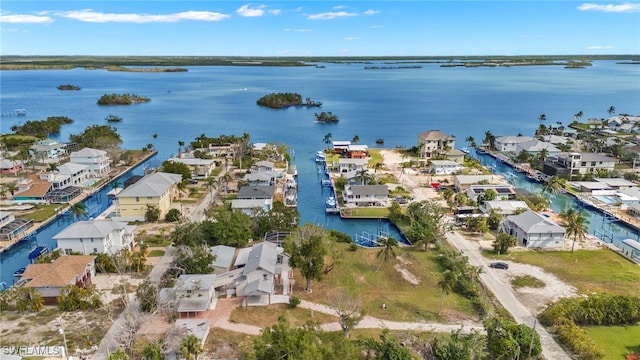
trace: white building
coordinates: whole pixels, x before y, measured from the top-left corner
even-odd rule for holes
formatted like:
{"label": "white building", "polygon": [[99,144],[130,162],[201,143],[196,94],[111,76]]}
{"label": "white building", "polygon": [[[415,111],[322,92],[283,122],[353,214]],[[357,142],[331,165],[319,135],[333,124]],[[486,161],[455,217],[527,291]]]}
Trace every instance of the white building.
{"label": "white building", "polygon": [[521,214],[508,216],[506,220],[502,223],[502,231],[516,237],[520,245],[529,248],[559,248],[564,246],[565,229],[551,221],[547,218],[531,210],[529,210]]}
{"label": "white building", "polygon": [[431,171],[433,174],[442,175],[446,174],[447,175],[453,174],[459,171],[465,167],[454,161],[448,160],[431,160]]}
{"label": "white building", "polygon": [[517,152],[517,145],[534,140],[534,138],[526,136],[503,136],[495,138],[494,145],[497,150],[503,152]]}
{"label": "white building", "polygon": [[110,170],[110,160],[106,151],[89,148],[84,148],[81,150],[76,152],[72,152],[70,156],[70,162],[87,166],[91,174],[95,177],[99,177],[107,174]]}
{"label": "white building", "polygon": [[89,221],[80,221],[71,225],[63,230],[53,237],[57,242],[58,246],[63,252],[67,254],[79,252],[85,255],[101,253],[114,254],[118,251],[124,249],[132,249],[134,242],[134,234],[135,226],[109,219],[98,219]]}

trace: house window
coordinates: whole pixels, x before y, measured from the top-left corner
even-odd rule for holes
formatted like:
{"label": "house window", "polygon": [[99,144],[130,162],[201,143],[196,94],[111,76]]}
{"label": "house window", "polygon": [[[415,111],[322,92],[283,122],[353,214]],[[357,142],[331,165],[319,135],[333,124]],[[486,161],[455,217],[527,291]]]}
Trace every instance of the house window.
{"label": "house window", "polygon": [[72,253],[72,249],[66,249],[64,250],[66,255],[71,255]]}
{"label": "house window", "polygon": [[140,198],[138,197],[135,198],[137,203],[138,202],[140,201]]}
{"label": "house window", "polygon": [[268,280],[267,276],[269,276],[267,274],[263,274],[263,280],[266,280],[264,281]]}
{"label": "house window", "polygon": [[97,254],[98,253],[98,249],[97,248],[93,248],[93,253]]}
{"label": "house window", "polygon": [[186,294],[192,294],[192,290],[190,289],[189,288],[186,292],[188,293]]}

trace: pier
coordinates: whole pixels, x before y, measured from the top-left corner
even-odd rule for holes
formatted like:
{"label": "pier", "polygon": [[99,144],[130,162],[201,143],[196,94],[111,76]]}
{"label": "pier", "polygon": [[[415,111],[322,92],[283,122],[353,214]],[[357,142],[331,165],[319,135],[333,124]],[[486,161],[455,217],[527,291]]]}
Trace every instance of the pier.
{"label": "pier", "polygon": [[320,181],[321,186],[323,189],[323,194],[325,187],[329,189],[331,195],[325,199],[325,213],[330,214],[339,214],[340,212],[337,196],[335,189],[335,185],[333,181],[330,176],[330,171],[323,152],[317,151],[315,160],[317,165],[317,171],[320,176],[321,174]]}

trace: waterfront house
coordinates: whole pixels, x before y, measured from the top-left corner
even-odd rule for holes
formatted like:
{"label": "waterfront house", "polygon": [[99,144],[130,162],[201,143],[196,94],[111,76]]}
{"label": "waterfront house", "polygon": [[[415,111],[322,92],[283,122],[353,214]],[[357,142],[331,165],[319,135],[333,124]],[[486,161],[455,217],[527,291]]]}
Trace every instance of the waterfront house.
{"label": "waterfront house", "polygon": [[52,160],[59,160],[67,155],[67,145],[50,139],[36,141],[29,149],[29,154],[35,159],[43,161]]}
{"label": "waterfront house", "polygon": [[18,191],[14,194],[13,199],[18,202],[29,202],[42,203],[46,202],[46,196],[50,189],[52,184],[45,180],[41,180],[37,175],[32,175],[25,179],[18,181]]}
{"label": "waterfront house", "polygon": [[368,156],[368,146],[366,145],[360,145],[352,144],[348,146],[347,152],[347,156],[352,159],[366,159]]}
{"label": "waterfront house", "polygon": [[480,203],[478,209],[484,213],[490,213],[492,210],[499,214],[507,216],[512,215],[521,210],[528,210],[529,208],[526,202],[522,201],[514,200],[493,200],[491,201],[484,201],[481,205]]}
{"label": "waterfront house", "polygon": [[210,176],[211,172],[215,169],[215,161],[212,159],[203,159],[192,157],[188,157],[192,154],[184,153],[178,158],[171,158],[166,161],[183,164],[187,166],[190,172],[191,178],[196,179],[204,179]]}
{"label": "waterfront house", "polygon": [[611,157],[594,153],[563,152],[554,157],[549,157],[545,160],[543,172],[550,176],[557,176],[563,178],[572,179],[587,174],[595,174],[600,170],[610,172],[614,170],[616,159]]}
{"label": "waterfront house", "polygon": [[441,152],[445,152],[455,148],[455,137],[444,133],[439,130],[432,130],[428,131],[420,132],[417,137],[417,145],[419,149],[420,158],[431,159],[435,155]]}
{"label": "waterfront house", "polygon": [[96,256],[90,255],[66,255],[58,258],[51,263],[33,264],[28,265],[20,280],[20,284],[26,287],[33,288],[41,294],[46,305],[53,305],[57,304],[57,297],[61,295],[61,291],[65,286],[74,285],[83,288],[89,288],[92,284],[92,280],[95,276],[95,260]]}
{"label": "waterfront house", "polygon": [[550,220],[546,217],[531,210],[528,210],[518,215],[507,216],[506,220],[501,225],[501,231],[516,237],[518,241],[519,245],[529,248],[559,248],[564,245],[565,229]]}
{"label": "waterfront house", "polygon": [[611,194],[615,192],[613,188],[612,188],[607,184],[603,182],[593,181],[573,181],[569,183],[569,184],[580,193],[585,193],[591,195],[603,195],[603,192],[606,192],[606,194]]}
{"label": "waterfront house", "polygon": [[598,182],[606,184],[611,188],[616,190],[620,190],[632,188],[637,186],[634,182],[627,180],[623,178],[595,178],[594,180]]}
{"label": "waterfront house", "polygon": [[352,171],[358,171],[367,168],[368,164],[368,159],[350,158],[339,158],[338,161],[338,170],[340,173],[344,173]]}
{"label": "waterfront house", "polygon": [[30,227],[34,224],[32,219],[16,219],[13,213],[5,211],[0,211],[0,246],[7,246],[7,244],[2,244],[3,241],[7,242],[11,242],[25,236]]}
{"label": "waterfront house", "polygon": [[100,177],[109,173],[110,169],[110,160],[106,151],[90,148],[84,148],[70,154],[70,163],[80,164],[87,166],[89,171],[93,177]]}
{"label": "waterfront house", "polygon": [[54,190],[64,189],[71,186],[82,187],[89,178],[90,173],[89,166],[69,162],[59,166],[56,170],[42,173],[39,176],[41,180],[45,180],[51,183],[51,189]]}
{"label": "waterfront house", "polygon": [[497,200],[514,200],[517,195],[513,186],[509,185],[502,185],[494,184],[482,185],[474,184],[469,186],[465,192],[470,200],[477,201],[482,198],[483,194],[490,190],[494,191],[497,195]]}
{"label": "waterfront house", "polygon": [[255,163],[252,167],[252,172],[274,172],[275,170],[275,164],[270,161],[266,161],[262,160],[264,161],[259,161]]}
{"label": "waterfront house", "polygon": [[553,144],[535,139],[529,141],[523,142],[516,144],[515,149],[515,153],[518,154],[523,151],[524,151],[532,155],[537,156],[543,149],[547,151],[547,156],[554,156],[558,155],[561,151],[555,146]]}
{"label": "waterfront house", "polygon": [[496,137],[494,142],[494,146],[498,151],[503,152],[516,152],[517,145],[523,143],[535,140],[533,137],[523,136],[499,136],[501,137]]}
{"label": "waterfront house", "polygon": [[81,253],[85,255],[102,253],[112,255],[123,249],[131,250],[134,245],[134,232],[136,226],[110,219],[95,219],[90,221],[79,221],[69,226],[61,231],[53,237],[57,242],[57,247],[67,254],[76,253]]}
{"label": "waterfront house", "polygon": [[350,204],[357,206],[386,206],[386,202],[388,197],[389,191],[387,185],[346,185],[343,194],[343,200],[345,205]]}
{"label": "waterfront house", "polygon": [[273,200],[274,195],[275,191],[275,186],[241,186],[238,192],[237,199],[269,199]]}
{"label": "waterfront house", "polygon": [[260,171],[256,172],[248,173],[244,175],[243,180],[250,186],[273,186],[276,184],[276,180],[278,175],[278,173],[274,171]]}
{"label": "waterfront house", "polygon": [[236,248],[224,245],[217,245],[210,248],[210,252],[215,258],[211,265],[214,269],[214,273],[224,273],[230,270],[233,266],[234,260],[235,258]]}
{"label": "waterfront house", "polygon": [[333,152],[339,154],[346,154],[350,145],[351,145],[351,141],[333,141],[332,144]]}
{"label": "waterfront house", "polygon": [[253,216],[263,211],[267,212],[271,210],[273,206],[273,198],[265,198],[263,199],[235,199],[231,200],[231,208],[235,210],[239,210],[248,215]]}
{"label": "waterfront house", "polygon": [[463,165],[466,154],[462,151],[457,149],[452,149],[450,150],[441,152],[441,154],[445,156],[448,160],[453,161],[457,163]]}
{"label": "waterfront house", "polygon": [[438,175],[448,175],[453,174],[465,168],[458,163],[454,161],[448,160],[431,160],[431,173]]}
{"label": "waterfront house", "polygon": [[282,284],[282,275],[289,277],[288,257],[282,253],[283,249],[276,246],[276,244],[267,242],[262,242],[252,246],[250,250],[247,254],[246,258],[240,259],[243,264],[236,262],[236,264],[241,266],[241,275],[237,280],[235,286],[236,296],[246,296],[247,305],[250,300],[258,300],[266,297],[270,305],[272,296],[276,291],[275,284]]}
{"label": "waterfront house", "polygon": [[160,218],[163,218],[171,207],[176,184],[182,181],[182,175],[162,172],[156,172],[145,176],[135,183],[126,188],[116,195],[116,212],[118,217],[128,220],[144,220],[145,214],[149,207],[154,206],[160,210]]}
{"label": "waterfront house", "polygon": [[18,172],[23,169],[22,161],[18,161],[6,159],[1,159],[0,162],[0,173],[5,174],[14,174]]}
{"label": "waterfront house", "polygon": [[457,192],[465,192],[470,185],[482,183],[494,184],[498,184],[496,175],[454,175],[454,186]]}

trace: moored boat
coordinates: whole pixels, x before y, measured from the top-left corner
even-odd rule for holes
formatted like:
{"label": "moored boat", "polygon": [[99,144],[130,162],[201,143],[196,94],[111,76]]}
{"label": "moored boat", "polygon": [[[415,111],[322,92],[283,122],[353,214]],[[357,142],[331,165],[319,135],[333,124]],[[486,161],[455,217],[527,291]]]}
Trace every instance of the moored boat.
{"label": "moored boat", "polygon": [[315,161],[318,162],[322,162],[326,161],[326,156],[324,152],[325,151],[317,151],[315,157]]}
{"label": "moored boat", "polygon": [[336,205],[336,201],[334,197],[332,196],[330,196],[325,202],[327,207],[335,207]]}

